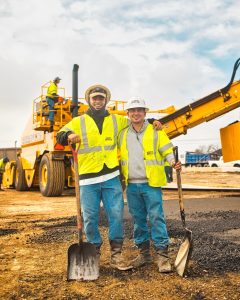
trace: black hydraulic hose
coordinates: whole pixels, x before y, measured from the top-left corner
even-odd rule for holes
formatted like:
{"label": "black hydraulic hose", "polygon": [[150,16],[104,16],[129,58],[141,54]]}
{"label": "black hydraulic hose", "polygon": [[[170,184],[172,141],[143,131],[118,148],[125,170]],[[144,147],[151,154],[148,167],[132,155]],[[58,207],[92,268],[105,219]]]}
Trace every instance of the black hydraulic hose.
{"label": "black hydraulic hose", "polygon": [[240,64],[240,58],[238,58],[235,63],[234,66],[230,82],[229,81],[228,85],[221,90],[223,93],[227,93],[227,92],[232,84],[234,80],[237,70]]}
{"label": "black hydraulic hose", "polygon": [[233,82],[238,68],[240,64],[240,58],[238,58],[234,65],[232,74],[230,82],[223,88],[219,90],[214,92],[211,94],[192,103],[182,108],[171,114],[164,117],[159,120],[162,124],[164,124],[171,120],[184,114],[191,111],[192,109],[200,106],[220,96],[221,95],[226,94],[230,88]]}

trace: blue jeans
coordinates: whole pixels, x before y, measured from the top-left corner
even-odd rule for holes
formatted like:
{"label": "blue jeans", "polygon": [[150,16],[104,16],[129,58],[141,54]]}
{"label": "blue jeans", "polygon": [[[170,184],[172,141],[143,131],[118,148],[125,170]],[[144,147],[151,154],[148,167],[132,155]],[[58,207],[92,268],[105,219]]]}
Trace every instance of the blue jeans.
{"label": "blue jeans", "polygon": [[151,237],[153,241],[155,248],[159,249],[163,249],[167,247],[169,243],[169,239],[166,226],[163,209],[162,200],[162,195],[161,188],[152,187],[147,184],[149,183],[129,183],[127,187],[127,199],[128,203],[129,211],[133,218],[134,224],[134,239],[136,246],[146,241],[150,241],[150,237],[147,220],[147,216],[148,216],[151,228]]}
{"label": "blue jeans", "polygon": [[82,186],[80,188],[81,205],[84,223],[84,230],[86,235],[87,241],[97,246],[101,246],[102,240],[98,227],[99,223],[100,204],[101,199],[108,219],[109,227],[109,232],[108,236],[110,241],[115,241],[121,243],[123,242],[123,214],[124,204],[121,184],[118,175],[117,177],[101,183],[94,184]]}
{"label": "blue jeans", "polygon": [[54,121],[54,105],[55,103],[53,99],[49,97],[46,97],[47,102],[49,107],[49,115],[48,119],[51,121]]}

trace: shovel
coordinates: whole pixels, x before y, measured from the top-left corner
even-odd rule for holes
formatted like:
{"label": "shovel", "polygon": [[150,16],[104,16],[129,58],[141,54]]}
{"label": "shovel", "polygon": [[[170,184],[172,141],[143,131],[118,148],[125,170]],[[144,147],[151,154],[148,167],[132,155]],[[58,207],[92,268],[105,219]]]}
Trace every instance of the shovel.
{"label": "shovel", "polygon": [[[187,228],[185,222],[185,215],[183,201],[181,178],[180,170],[176,170],[178,191],[179,198],[180,214],[183,226],[185,230],[185,235],[182,243],[180,246],[174,265],[178,274],[181,276],[184,276],[185,272],[187,269],[189,260],[191,256],[193,246],[192,235],[192,231]],[[174,147],[174,152],[175,160],[177,163],[178,159],[178,147]]]}
{"label": "shovel", "polygon": [[78,171],[78,162],[77,155],[80,143],[77,150],[73,149],[72,145],[69,144],[69,146],[72,151],[74,163],[75,183],[76,198],[77,210],[77,220],[78,236],[79,240],[78,243],[72,244],[68,249],[68,259],[67,276],[67,280],[84,280],[82,281],[89,280],[87,281],[96,280],[99,276],[99,262],[97,256],[96,249],[95,245],[87,242],[83,242],[82,219],[80,199],[80,189]]}

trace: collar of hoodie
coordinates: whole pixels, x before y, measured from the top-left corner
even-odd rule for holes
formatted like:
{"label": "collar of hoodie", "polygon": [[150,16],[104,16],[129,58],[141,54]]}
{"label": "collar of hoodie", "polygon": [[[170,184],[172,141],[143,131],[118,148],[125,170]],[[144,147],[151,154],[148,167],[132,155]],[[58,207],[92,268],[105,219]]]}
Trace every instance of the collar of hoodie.
{"label": "collar of hoodie", "polygon": [[134,128],[132,124],[130,124],[129,129],[137,135],[139,135],[143,133],[149,124],[147,120],[144,120],[144,122],[142,128],[141,127],[140,131],[137,132]]}

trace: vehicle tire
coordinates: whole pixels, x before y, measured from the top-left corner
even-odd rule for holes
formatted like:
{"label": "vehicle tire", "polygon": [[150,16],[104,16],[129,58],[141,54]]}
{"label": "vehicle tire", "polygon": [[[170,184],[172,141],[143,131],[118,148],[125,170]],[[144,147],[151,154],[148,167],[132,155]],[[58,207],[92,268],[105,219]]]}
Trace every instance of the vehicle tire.
{"label": "vehicle tire", "polygon": [[204,167],[209,167],[209,163],[208,165],[207,163],[202,166]]}
{"label": "vehicle tire", "polygon": [[202,167],[202,165],[200,164],[196,164],[196,167]]}
{"label": "vehicle tire", "polygon": [[240,164],[234,164],[233,167],[240,167]]}
{"label": "vehicle tire", "polygon": [[218,167],[218,165],[216,164],[212,164],[211,167]]}
{"label": "vehicle tire", "polygon": [[41,192],[43,196],[49,197],[54,196],[59,196],[61,195],[64,188],[65,182],[65,177],[64,162],[61,160],[52,160],[49,155],[50,154],[45,154],[42,158],[40,163],[39,172],[39,187]]}
{"label": "vehicle tire", "polygon": [[25,176],[25,170],[23,168],[22,163],[20,159],[17,159],[15,168],[14,181],[15,189],[18,191],[25,191],[29,189]]}

